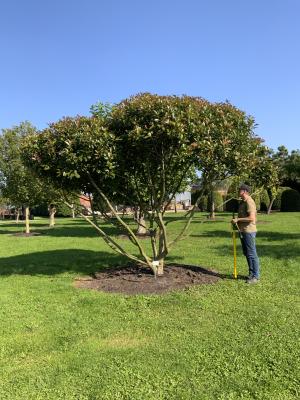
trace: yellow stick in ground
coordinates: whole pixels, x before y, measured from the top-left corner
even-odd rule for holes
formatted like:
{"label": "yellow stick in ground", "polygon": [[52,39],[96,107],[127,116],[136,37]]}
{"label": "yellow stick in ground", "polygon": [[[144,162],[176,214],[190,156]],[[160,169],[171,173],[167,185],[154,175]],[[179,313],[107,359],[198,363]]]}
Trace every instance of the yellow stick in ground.
{"label": "yellow stick in ground", "polygon": [[233,247],[234,263],[234,271],[233,275],[236,280],[237,278],[237,267],[236,250],[236,233],[235,235],[236,231],[234,230],[232,230],[233,242]]}

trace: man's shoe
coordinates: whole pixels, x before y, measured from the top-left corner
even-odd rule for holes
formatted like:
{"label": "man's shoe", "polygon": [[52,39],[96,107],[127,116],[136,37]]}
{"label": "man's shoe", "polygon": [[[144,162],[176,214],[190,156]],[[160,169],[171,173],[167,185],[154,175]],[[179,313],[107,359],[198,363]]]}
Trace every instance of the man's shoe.
{"label": "man's shoe", "polygon": [[250,284],[254,284],[259,282],[259,279],[255,278],[256,277],[252,277],[248,279],[247,279],[246,283]]}

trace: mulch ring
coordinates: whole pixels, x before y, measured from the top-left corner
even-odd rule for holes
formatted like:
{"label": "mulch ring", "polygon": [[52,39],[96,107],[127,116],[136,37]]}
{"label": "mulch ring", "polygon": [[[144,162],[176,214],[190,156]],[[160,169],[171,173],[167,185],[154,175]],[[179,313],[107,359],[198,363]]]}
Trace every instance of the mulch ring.
{"label": "mulch ring", "polygon": [[75,281],[75,287],[79,288],[92,289],[106,292],[128,294],[128,295],[145,294],[159,294],[175,290],[185,289],[194,285],[207,284],[212,284],[218,281],[220,278],[219,274],[215,271],[189,265],[169,264],[164,267],[164,275],[159,277],[155,278],[151,270],[142,266],[130,265],[106,269],[90,276],[79,278]]}
{"label": "mulch ring", "polygon": [[12,234],[12,236],[25,237],[38,236],[42,234],[38,232],[32,232],[28,233],[22,232],[18,232],[14,234]]}

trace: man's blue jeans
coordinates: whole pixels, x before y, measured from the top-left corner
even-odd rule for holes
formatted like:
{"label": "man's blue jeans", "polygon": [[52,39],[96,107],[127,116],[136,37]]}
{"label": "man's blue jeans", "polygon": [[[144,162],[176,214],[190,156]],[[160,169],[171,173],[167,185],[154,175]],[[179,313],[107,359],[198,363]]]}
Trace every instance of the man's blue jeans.
{"label": "man's blue jeans", "polygon": [[256,232],[251,233],[241,232],[240,233],[240,238],[242,246],[243,252],[247,260],[248,265],[249,269],[249,278],[254,277],[258,279],[259,279],[260,273],[260,268],[259,261],[256,250],[256,246],[255,242]]}

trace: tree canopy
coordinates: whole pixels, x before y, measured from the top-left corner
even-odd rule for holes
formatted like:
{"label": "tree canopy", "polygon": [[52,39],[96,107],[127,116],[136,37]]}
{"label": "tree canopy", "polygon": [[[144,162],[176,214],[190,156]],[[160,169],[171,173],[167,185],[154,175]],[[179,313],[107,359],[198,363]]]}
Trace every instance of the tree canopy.
{"label": "tree canopy", "polygon": [[[212,180],[222,179],[253,168],[260,141],[254,134],[255,120],[229,103],[211,103],[201,98],[185,96],[162,96],[145,93],[133,96],[112,107],[97,105],[91,117],[63,118],[40,133],[26,138],[23,156],[27,164],[42,176],[49,178],[55,185],[75,191],[80,191],[101,199],[114,218],[138,248],[139,256],[130,254],[123,249],[94,222],[90,221],[111,247],[130,258],[147,265],[156,273],[163,267],[164,260],[173,245],[182,237],[188,226],[189,220],[179,236],[170,241],[164,216],[168,204],[180,188],[190,173],[197,169],[201,171],[206,185]],[[148,255],[129,225],[116,213],[112,203],[116,199],[126,201],[142,210],[147,216],[151,242],[152,254]]]}

